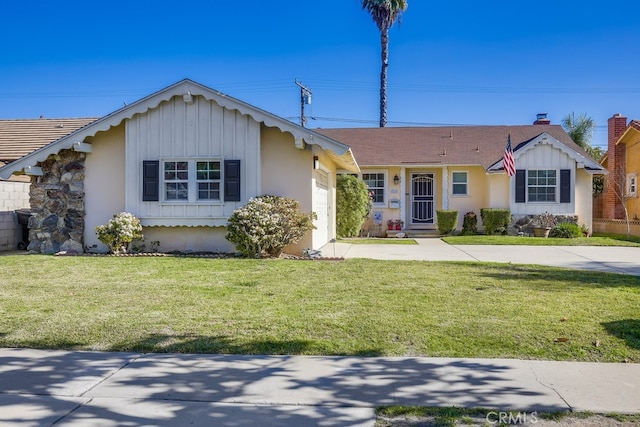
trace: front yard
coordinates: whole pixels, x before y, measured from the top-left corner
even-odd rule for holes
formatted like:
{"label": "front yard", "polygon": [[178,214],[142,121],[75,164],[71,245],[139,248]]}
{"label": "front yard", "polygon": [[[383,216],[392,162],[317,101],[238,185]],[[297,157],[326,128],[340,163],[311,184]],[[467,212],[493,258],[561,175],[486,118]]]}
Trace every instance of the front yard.
{"label": "front yard", "polygon": [[0,347],[22,347],[122,351],[320,355],[492,357],[610,362],[640,362],[640,277],[542,267],[493,264],[383,261],[357,259],[342,261],[256,260],[159,257],[61,257],[30,255],[0,255]]}

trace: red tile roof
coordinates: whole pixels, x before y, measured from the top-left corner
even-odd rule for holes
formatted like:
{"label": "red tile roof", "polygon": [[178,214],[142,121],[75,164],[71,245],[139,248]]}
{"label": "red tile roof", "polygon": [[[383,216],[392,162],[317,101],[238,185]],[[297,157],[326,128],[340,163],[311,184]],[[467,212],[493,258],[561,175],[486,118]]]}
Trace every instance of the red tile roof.
{"label": "red tile roof", "polygon": [[95,118],[50,119],[40,118],[42,119],[30,119],[0,120],[0,162],[8,163],[34,151],[46,145],[79,129],[96,120]]}
{"label": "red tile roof", "polygon": [[438,127],[405,127],[316,129],[317,132],[350,146],[357,161],[360,166],[425,165],[433,164],[452,165],[482,165],[485,169],[502,159],[509,133],[515,151],[519,145],[532,139],[544,132],[581,153],[584,153],[559,125],[522,125],[520,126],[460,126]]}

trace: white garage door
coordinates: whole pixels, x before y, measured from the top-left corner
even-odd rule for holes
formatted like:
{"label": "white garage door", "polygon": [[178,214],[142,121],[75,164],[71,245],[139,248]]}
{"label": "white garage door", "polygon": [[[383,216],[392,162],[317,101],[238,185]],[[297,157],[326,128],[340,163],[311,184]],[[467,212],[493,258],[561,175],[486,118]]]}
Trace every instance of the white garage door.
{"label": "white garage door", "polygon": [[316,214],[318,218],[313,222],[316,228],[313,232],[313,249],[318,249],[326,244],[329,239],[329,202],[328,204],[329,190],[328,173],[321,170],[316,170],[316,186],[314,191],[313,210]]}

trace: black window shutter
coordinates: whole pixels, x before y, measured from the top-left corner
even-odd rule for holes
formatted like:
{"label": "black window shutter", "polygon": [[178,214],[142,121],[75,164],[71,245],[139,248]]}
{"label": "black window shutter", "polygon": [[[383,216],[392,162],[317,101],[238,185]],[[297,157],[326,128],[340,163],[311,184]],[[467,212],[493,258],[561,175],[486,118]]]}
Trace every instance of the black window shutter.
{"label": "black window shutter", "polygon": [[526,195],[526,171],[521,169],[516,170],[515,189],[515,203],[525,203]]}
{"label": "black window shutter", "polygon": [[560,203],[571,203],[571,169],[561,169],[560,172]]}
{"label": "black window shutter", "polygon": [[240,164],[240,160],[224,160],[224,201],[241,201],[240,187],[241,177]]}
{"label": "black window shutter", "polygon": [[143,161],[143,192],[142,201],[159,201],[159,161],[155,160],[156,161]]}

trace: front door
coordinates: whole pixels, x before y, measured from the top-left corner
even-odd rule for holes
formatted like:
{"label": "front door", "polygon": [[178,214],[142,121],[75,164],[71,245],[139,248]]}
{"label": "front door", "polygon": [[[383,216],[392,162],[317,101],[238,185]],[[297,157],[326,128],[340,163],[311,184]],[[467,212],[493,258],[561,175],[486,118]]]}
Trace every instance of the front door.
{"label": "front door", "polygon": [[422,225],[434,225],[435,201],[435,185],[433,173],[411,173],[411,225],[417,226]]}

